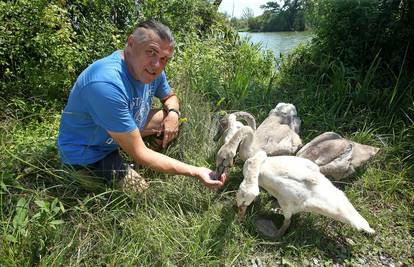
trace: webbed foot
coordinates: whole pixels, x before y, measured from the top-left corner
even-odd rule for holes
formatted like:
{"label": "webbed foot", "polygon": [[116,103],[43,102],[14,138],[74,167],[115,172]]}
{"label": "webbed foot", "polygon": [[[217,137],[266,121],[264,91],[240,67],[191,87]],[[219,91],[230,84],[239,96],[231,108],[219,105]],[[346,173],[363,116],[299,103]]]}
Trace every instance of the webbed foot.
{"label": "webbed foot", "polygon": [[267,238],[274,239],[278,239],[283,236],[290,224],[290,219],[285,219],[281,228],[277,229],[272,220],[264,218],[257,218],[254,222],[255,228],[256,226],[257,231]]}

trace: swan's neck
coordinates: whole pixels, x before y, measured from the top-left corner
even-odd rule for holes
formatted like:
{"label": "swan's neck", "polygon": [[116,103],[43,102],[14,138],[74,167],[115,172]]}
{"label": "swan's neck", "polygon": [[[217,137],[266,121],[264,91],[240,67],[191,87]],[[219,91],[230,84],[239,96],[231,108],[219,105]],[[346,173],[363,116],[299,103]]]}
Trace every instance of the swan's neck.
{"label": "swan's neck", "polygon": [[254,117],[247,113],[245,113],[247,114],[243,116],[243,119],[247,122],[248,126],[252,127],[253,130],[256,130],[257,126],[256,128],[256,122],[254,118]]}
{"label": "swan's neck", "polygon": [[263,151],[259,151],[258,153],[246,160],[243,169],[244,182],[251,185],[252,186],[259,186],[259,177],[262,167],[262,165],[265,161],[267,157],[266,153]]}
{"label": "swan's neck", "polygon": [[251,145],[251,144],[253,140],[254,132],[252,128],[248,126],[242,126],[233,136],[229,141],[227,145],[231,150],[236,151],[240,144],[243,143],[242,149],[243,146],[244,149]]}
{"label": "swan's neck", "polygon": [[240,158],[245,161],[246,160],[254,156],[258,152],[262,150],[258,148],[255,143],[255,133],[250,127],[250,130],[246,130],[243,135],[243,137],[240,142],[240,148],[239,150],[240,154]]}

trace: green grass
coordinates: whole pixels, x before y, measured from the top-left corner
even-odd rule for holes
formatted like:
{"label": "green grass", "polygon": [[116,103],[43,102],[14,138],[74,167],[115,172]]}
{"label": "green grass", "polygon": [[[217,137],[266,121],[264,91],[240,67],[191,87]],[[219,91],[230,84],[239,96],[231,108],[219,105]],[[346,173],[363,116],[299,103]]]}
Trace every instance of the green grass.
{"label": "green grass", "polygon": [[[301,136],[306,142],[323,131],[333,130],[353,140],[367,144],[379,146],[381,150],[377,156],[351,177],[335,184],[345,192],[358,211],[366,218],[377,233],[371,237],[358,232],[349,226],[318,215],[296,214],[286,235],[279,240],[268,240],[258,233],[253,224],[254,216],[268,216],[280,225],[283,217],[271,213],[274,201],[264,190],[249,208],[245,222],[240,222],[236,217],[235,192],[242,179],[241,162],[236,163],[224,188],[217,191],[208,190],[193,178],[166,175],[143,169],[142,174],[150,180],[150,188],[139,196],[129,196],[110,188],[97,192],[85,190],[61,169],[55,144],[59,123],[61,105],[56,103],[36,103],[15,100],[9,103],[2,102],[4,110],[0,126],[1,142],[0,166],[2,170],[0,184],[0,266],[99,266],[248,266],[258,259],[269,266],[279,265],[296,266],[329,266],[335,263],[346,266],[387,266],[392,263],[398,266],[413,266],[413,215],[412,208],[414,203],[413,166],[410,160],[414,127],[396,123],[390,126],[367,109],[362,113],[350,114],[356,107],[329,109],[334,99],[312,103],[318,95],[310,96],[309,91],[323,87],[319,79],[305,76],[274,72],[272,62],[266,57],[247,51],[237,65],[230,59],[248,48],[243,45],[231,55],[218,55],[214,44],[208,43],[188,50],[172,63],[171,74],[182,102],[182,112],[188,120],[182,127],[178,140],[165,153],[192,164],[214,168],[214,156],[218,147],[212,140],[216,112],[222,107],[228,110],[247,109],[261,120],[279,101],[294,102],[303,121]],[[334,72],[337,86],[346,81],[340,72]],[[250,82],[245,78],[255,76]],[[243,88],[232,88],[240,84]]]}

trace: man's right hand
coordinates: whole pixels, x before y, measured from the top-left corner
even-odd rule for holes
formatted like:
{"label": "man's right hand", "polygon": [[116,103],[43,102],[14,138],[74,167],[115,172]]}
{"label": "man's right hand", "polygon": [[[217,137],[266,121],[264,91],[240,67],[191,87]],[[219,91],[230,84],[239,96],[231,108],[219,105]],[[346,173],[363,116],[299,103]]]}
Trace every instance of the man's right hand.
{"label": "man's right hand", "polygon": [[207,168],[203,167],[196,167],[198,168],[197,173],[197,178],[207,187],[213,189],[217,189],[223,186],[225,182],[226,178],[226,174],[222,174],[217,181],[211,178],[217,176],[215,172]]}

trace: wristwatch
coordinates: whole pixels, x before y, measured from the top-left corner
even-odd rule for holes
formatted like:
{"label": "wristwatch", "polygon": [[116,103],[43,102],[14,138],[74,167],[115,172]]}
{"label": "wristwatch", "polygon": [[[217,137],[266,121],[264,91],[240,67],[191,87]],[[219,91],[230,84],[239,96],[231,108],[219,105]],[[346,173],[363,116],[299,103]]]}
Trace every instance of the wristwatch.
{"label": "wristwatch", "polygon": [[176,110],[178,109],[171,108],[169,110],[168,108],[168,113],[173,112],[174,112],[179,115],[178,116],[179,118],[181,115],[180,111]]}

